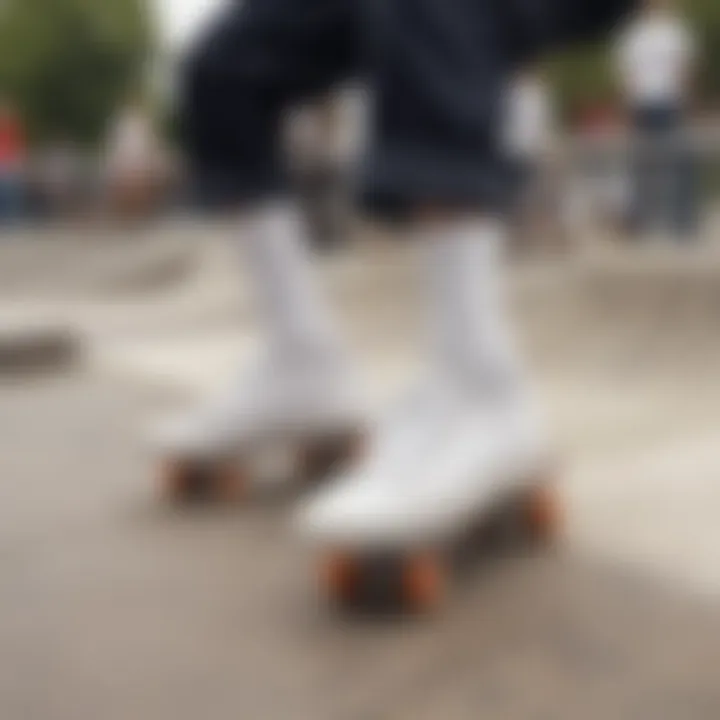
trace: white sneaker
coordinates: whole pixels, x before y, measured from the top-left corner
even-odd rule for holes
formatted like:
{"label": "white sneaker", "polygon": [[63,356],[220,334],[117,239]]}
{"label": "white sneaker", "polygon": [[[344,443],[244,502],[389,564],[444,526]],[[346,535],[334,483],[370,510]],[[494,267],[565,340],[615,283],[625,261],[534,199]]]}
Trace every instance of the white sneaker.
{"label": "white sneaker", "polygon": [[546,445],[542,440],[539,423],[526,403],[509,399],[478,403],[448,392],[443,399],[418,405],[414,413],[400,413],[395,426],[383,429],[376,442],[376,449],[364,463],[313,500],[300,513],[301,530],[309,537],[326,545],[348,547],[388,547],[439,538],[454,531],[501,495],[527,482],[541,461]]}
{"label": "white sneaker", "polygon": [[275,352],[265,356],[242,375],[234,387],[192,412],[164,423],[151,434],[153,446],[165,454],[202,458],[210,458],[238,451],[257,442],[272,440],[296,440],[357,429],[363,425],[365,414],[357,380],[348,363],[326,358],[300,358]]}

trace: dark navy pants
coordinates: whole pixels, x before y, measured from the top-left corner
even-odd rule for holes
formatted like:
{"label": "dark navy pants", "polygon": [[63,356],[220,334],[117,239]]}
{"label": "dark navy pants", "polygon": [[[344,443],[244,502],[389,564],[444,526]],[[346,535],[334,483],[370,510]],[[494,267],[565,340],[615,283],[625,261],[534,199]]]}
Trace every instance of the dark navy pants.
{"label": "dark navy pants", "polygon": [[365,197],[381,208],[434,203],[486,209],[498,206],[504,198],[506,174],[498,140],[501,96],[514,68],[549,47],[587,38],[609,29],[635,0],[349,0],[245,0],[231,3],[188,59],[183,86],[182,125],[191,167],[203,196],[213,202],[237,204],[284,192],[287,183],[278,138],[285,110],[350,78],[361,80],[368,89],[371,106],[371,141],[362,169],[361,184]]}
{"label": "dark navy pants", "polygon": [[636,146],[633,155],[633,202],[631,220],[632,228],[638,232],[656,229],[666,229],[684,238],[689,238],[696,233],[698,224],[698,193],[694,154],[684,130],[684,114],[681,107],[671,104],[653,104],[636,108],[633,119]]}

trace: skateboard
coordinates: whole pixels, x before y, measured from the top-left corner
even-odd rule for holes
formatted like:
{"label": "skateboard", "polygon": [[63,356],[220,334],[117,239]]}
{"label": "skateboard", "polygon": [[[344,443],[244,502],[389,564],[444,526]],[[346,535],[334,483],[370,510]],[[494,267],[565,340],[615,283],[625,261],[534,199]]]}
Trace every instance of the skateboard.
{"label": "skateboard", "polygon": [[[249,453],[229,452],[212,458],[190,457],[177,457],[166,459],[161,469],[161,492],[164,498],[173,503],[186,505],[203,504],[229,504],[241,502],[246,499],[255,478],[255,472]],[[359,456],[363,442],[362,433],[346,431],[320,437],[306,438],[291,443],[292,460],[291,475],[301,486],[310,487],[321,482],[328,475]]]}
{"label": "skateboard", "polygon": [[506,494],[452,532],[427,540],[386,547],[335,549],[325,553],[320,562],[320,591],[331,606],[340,611],[392,611],[415,614],[427,614],[440,609],[455,584],[467,576],[480,560],[503,552],[546,547],[554,544],[562,529],[562,511],[560,498],[553,483],[543,478]]}

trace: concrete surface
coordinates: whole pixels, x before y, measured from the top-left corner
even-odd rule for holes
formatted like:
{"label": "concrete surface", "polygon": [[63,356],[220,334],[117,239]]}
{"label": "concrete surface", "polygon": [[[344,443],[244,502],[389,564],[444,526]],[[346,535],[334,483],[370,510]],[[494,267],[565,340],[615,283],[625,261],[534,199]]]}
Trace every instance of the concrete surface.
{"label": "concrete surface", "polygon": [[167,222],[147,228],[128,227],[112,230],[104,226],[84,226],[60,228],[52,226],[40,230],[26,229],[10,232],[4,229],[0,236],[0,291],[5,298],[47,300],[74,298],[87,299],[102,297],[118,298],[128,294],[156,291],[163,286],[177,284],[197,260],[197,233],[183,224]]}
{"label": "concrete surface", "polygon": [[[571,523],[562,549],[556,556],[516,558],[483,567],[443,617],[398,623],[347,622],[326,612],[315,595],[311,556],[296,543],[286,524],[288,506],[260,501],[235,510],[177,513],[158,501],[153,460],[142,450],[141,429],[158,411],[222,384],[255,341],[244,297],[222,250],[214,246],[187,282],[148,294],[88,302],[60,295],[53,305],[84,334],[92,360],[82,373],[0,383],[0,418],[3,436],[0,470],[0,716],[4,720],[164,720],[244,718],[396,719],[451,718],[614,718],[686,720],[720,717],[717,669],[720,658],[720,534],[716,520],[720,504],[720,391],[716,318],[720,302],[720,265],[714,252],[614,254],[515,269],[513,283],[524,342],[568,463],[561,477]],[[416,370],[420,274],[406,248],[368,245],[321,268],[370,377],[373,396],[383,404]],[[43,299],[15,294],[14,303],[39,310]]]}
{"label": "concrete surface", "polygon": [[348,622],[325,612],[315,596],[310,559],[287,531],[285,506],[260,504],[236,510],[175,514],[157,502],[152,469],[136,441],[136,424],[146,413],[144,402],[123,388],[81,376],[0,388],[4,442],[0,464],[0,717],[7,720],[124,720],[128,718],[180,720],[240,718],[314,719],[533,718],[614,718],[688,720],[718,718],[720,703],[717,669],[720,658],[720,609],[711,600],[694,597],[676,585],[626,571],[570,544],[556,557],[516,559],[483,567],[441,618],[400,622]]}
{"label": "concrete surface", "polygon": [[[562,478],[571,512],[570,534],[574,545],[590,548],[605,558],[654,571],[701,591],[720,592],[720,531],[709,507],[720,508],[720,451],[714,451],[720,434],[720,351],[716,316],[720,303],[720,256],[712,246],[707,250],[685,253],[666,248],[621,252],[612,249],[592,256],[519,266],[511,272],[514,301],[524,347],[534,372],[538,391],[545,400],[566,465]],[[217,266],[181,300],[188,326],[166,321],[173,304],[165,300],[144,310],[142,331],[134,332],[128,327],[108,332],[93,331],[92,365],[100,372],[166,396],[193,400],[224,385],[235,373],[240,358],[253,352],[256,342],[243,291],[228,292],[227,272],[234,278],[237,269],[225,265],[222,273]],[[356,250],[350,260],[341,256],[324,265],[321,272],[367,373],[370,395],[380,407],[415,373],[421,337],[422,271],[411,248],[380,244]],[[218,278],[224,311],[213,317],[209,276]],[[198,323],[190,311],[193,295],[209,313]],[[228,306],[247,308],[230,318]]]}

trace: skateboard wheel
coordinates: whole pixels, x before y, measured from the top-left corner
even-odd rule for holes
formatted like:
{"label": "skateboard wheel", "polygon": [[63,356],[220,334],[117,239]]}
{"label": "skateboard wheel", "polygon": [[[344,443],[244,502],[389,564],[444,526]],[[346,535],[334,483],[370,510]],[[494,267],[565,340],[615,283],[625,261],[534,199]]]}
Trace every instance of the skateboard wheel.
{"label": "skateboard wheel", "polygon": [[211,483],[212,487],[211,496],[215,499],[222,502],[233,503],[242,500],[246,490],[247,484],[245,474],[241,468],[236,464],[231,462],[225,462],[216,466],[214,475],[211,479]]}
{"label": "skateboard wheel", "polygon": [[562,530],[563,524],[561,502],[556,489],[552,486],[544,485],[535,488],[528,492],[524,500],[524,515],[526,528],[531,539],[541,543],[551,543],[558,537]]}
{"label": "skateboard wheel", "polygon": [[425,613],[435,611],[441,604],[446,594],[446,571],[443,563],[437,556],[429,554],[421,555],[407,559],[403,571],[403,585],[404,601],[408,609],[414,612]]}
{"label": "skateboard wheel", "polygon": [[349,554],[340,553],[327,557],[322,566],[321,584],[323,592],[332,605],[343,611],[374,612],[397,612],[417,614],[428,614],[439,608],[446,595],[447,577],[445,565],[438,556],[428,554],[404,557],[394,555],[359,557]]}
{"label": "skateboard wheel", "polygon": [[174,502],[183,500],[188,494],[189,487],[192,470],[186,462],[181,460],[173,459],[165,461],[163,466],[161,475],[162,479],[162,496]]}
{"label": "skateboard wheel", "polygon": [[241,470],[231,462],[196,461],[184,459],[167,461],[163,474],[163,493],[170,501],[180,503],[207,502],[235,502],[241,499],[244,492],[246,483]]}
{"label": "skateboard wheel", "polygon": [[359,564],[350,556],[338,553],[327,557],[323,563],[321,580],[322,588],[333,603],[341,607],[347,607],[357,599],[361,577]]}

